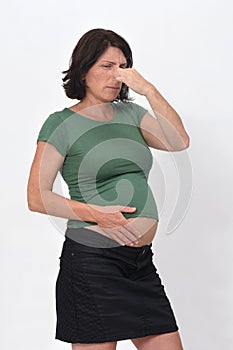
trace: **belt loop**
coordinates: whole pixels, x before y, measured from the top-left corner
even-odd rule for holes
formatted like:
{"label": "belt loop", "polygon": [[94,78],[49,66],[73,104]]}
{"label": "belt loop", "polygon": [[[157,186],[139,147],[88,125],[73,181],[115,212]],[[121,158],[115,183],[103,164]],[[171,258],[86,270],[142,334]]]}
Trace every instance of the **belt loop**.
{"label": "belt loop", "polygon": [[145,251],[150,247],[148,246],[144,246],[140,247],[140,249],[136,257],[136,261],[140,256],[144,255]]}

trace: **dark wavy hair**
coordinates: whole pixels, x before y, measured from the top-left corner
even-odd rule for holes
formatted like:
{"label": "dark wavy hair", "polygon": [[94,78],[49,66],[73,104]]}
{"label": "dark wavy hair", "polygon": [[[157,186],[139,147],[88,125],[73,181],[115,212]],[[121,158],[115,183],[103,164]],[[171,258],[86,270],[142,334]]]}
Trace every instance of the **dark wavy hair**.
{"label": "dark wavy hair", "polygon": [[[65,91],[66,96],[72,99],[82,100],[86,94],[86,86],[83,77],[108,47],[112,46],[120,49],[123,53],[127,61],[127,68],[131,68],[133,64],[132,52],[130,47],[126,40],[111,30],[99,29],[92,29],[83,35],[78,42],[72,53],[69,64],[69,69],[61,72],[66,75],[62,78],[63,82],[62,85]],[[116,99],[118,101],[126,102],[130,100],[128,86],[122,83],[122,88]]]}

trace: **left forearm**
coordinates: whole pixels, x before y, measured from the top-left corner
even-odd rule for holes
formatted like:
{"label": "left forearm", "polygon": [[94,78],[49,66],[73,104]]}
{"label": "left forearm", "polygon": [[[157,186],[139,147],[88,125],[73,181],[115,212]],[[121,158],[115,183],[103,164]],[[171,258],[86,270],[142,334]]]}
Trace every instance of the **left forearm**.
{"label": "left forearm", "polygon": [[153,85],[151,84],[149,89],[146,92],[144,96],[146,97],[157,119],[166,140],[173,150],[180,150],[189,147],[189,137],[184,127],[181,119],[177,113]]}

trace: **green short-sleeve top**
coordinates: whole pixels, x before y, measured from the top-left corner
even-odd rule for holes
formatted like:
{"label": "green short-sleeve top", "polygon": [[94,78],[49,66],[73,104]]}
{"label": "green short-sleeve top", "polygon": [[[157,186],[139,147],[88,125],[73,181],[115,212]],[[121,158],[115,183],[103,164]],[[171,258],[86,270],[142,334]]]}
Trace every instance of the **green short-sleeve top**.
{"label": "green short-sleeve top", "polygon": [[[112,102],[113,116],[110,121],[100,121],[88,118],[67,108],[49,115],[40,129],[37,141],[45,141],[53,144],[64,159],[60,172],[69,189],[70,198],[80,202],[104,206],[120,205],[137,207],[135,213],[122,213],[126,218],[142,216],[151,217],[158,220],[158,210],[151,189],[148,183],[148,176],[152,166],[153,160],[152,154],[140,130],[140,123],[147,110],[134,102]],[[78,228],[97,224],[93,222],[67,219],[67,228]]]}

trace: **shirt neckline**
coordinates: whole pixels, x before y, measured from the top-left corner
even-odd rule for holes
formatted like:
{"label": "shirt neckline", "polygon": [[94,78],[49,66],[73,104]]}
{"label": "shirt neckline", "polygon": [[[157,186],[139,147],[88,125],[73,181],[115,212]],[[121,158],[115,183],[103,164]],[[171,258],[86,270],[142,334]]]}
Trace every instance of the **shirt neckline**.
{"label": "shirt neckline", "polygon": [[79,112],[72,111],[70,108],[66,107],[65,106],[64,110],[67,111],[72,114],[75,114],[84,119],[88,121],[104,124],[106,123],[110,123],[115,119],[116,115],[116,111],[114,102],[110,102],[113,109],[113,115],[112,119],[106,121],[102,121],[89,118],[83,115],[78,113]]}

